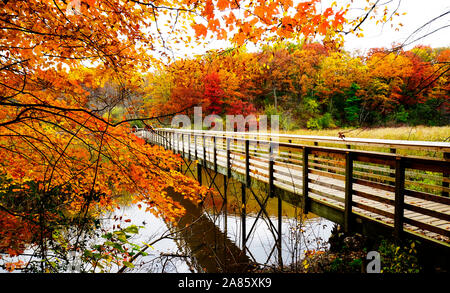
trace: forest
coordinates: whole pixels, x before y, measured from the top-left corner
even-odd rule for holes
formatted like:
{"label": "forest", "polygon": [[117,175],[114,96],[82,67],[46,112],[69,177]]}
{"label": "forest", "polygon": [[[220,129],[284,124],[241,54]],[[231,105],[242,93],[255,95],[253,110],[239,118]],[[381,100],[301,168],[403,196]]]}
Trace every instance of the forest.
{"label": "forest", "polygon": [[[397,6],[402,0],[387,1],[392,7],[379,0],[356,1],[350,0],[337,1],[245,0],[57,0],[49,1],[2,0],[0,4],[0,270],[9,271],[58,273],[70,271],[76,255],[83,272],[106,272],[132,269],[135,257],[144,255],[160,239],[173,237],[173,232],[153,241],[133,243],[133,238],[142,227],[124,219],[122,226],[102,227],[100,219],[108,212],[119,210],[124,197],[131,204],[175,230],[186,209],[168,194],[168,189],[197,205],[214,192],[212,186],[206,186],[181,172],[183,161],[179,154],[150,143],[132,133],[132,126],[149,127],[166,126],[175,114],[192,114],[193,107],[201,106],[204,114],[276,114],[280,116],[282,130],[413,125],[449,126],[450,49],[416,45],[412,50],[399,45],[388,48],[374,48],[367,53],[346,52],[343,47],[347,35],[363,37],[363,26],[369,22],[402,29],[396,20],[402,13]],[[216,49],[186,58],[173,58],[171,54],[177,46],[200,48],[209,40],[225,40],[231,43],[229,49]],[[246,50],[247,43],[261,46],[257,51]],[[439,12],[437,19],[447,16],[449,12]]]}
{"label": "forest", "polygon": [[418,45],[408,51],[392,48],[374,48],[364,55],[359,55],[316,43],[305,43],[286,43],[264,48],[260,52],[250,53],[242,49],[232,49],[220,51],[214,51],[196,58],[176,61],[147,77],[147,87],[143,97],[145,107],[155,115],[178,111],[193,105],[202,106],[205,114],[253,114],[280,115],[280,128],[287,131],[300,128],[317,129],[348,127],[373,127],[403,125],[417,125],[440,126],[450,123],[449,108],[450,48],[434,48]]}

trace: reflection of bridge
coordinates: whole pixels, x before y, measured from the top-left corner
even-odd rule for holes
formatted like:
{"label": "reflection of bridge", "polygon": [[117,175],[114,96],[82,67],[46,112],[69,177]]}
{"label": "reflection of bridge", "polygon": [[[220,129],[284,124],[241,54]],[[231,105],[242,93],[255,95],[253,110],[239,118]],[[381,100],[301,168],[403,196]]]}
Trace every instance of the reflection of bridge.
{"label": "reflection of bridge", "polygon": [[214,273],[219,272],[236,273],[248,271],[251,264],[249,257],[227,237],[226,230],[222,232],[211,219],[204,214],[201,208],[196,206],[190,201],[185,199],[179,194],[173,192],[169,192],[172,198],[180,202],[187,211],[185,215],[179,220],[177,228],[181,234],[178,241],[182,242],[182,249],[186,251],[188,255],[193,256],[189,258],[195,261],[194,267],[200,272]]}
{"label": "reflection of bridge", "polygon": [[[368,234],[393,235],[397,238],[406,238],[417,239],[448,251],[450,247],[450,200],[449,196],[450,150],[450,143],[367,139],[321,137],[248,133],[199,131],[167,129],[160,129],[153,131],[138,130],[137,134],[152,143],[160,145],[182,155],[186,162],[187,171],[197,169],[197,178],[202,182],[202,171],[214,171],[228,178],[235,177],[242,185],[242,236],[243,248],[253,228],[245,225],[246,201],[253,193],[261,208],[258,217],[268,216],[265,210],[265,205],[269,197],[278,196],[278,216],[280,220],[282,199],[299,203],[305,213],[309,211],[344,226],[345,231],[358,231]],[[264,186],[268,189],[267,198],[258,198],[253,191],[255,186]],[[281,254],[281,225],[276,226],[271,224],[271,228],[278,237],[276,246]],[[412,150],[425,153],[433,153],[437,158],[411,156],[405,153]],[[363,148],[369,149],[378,148],[377,151],[357,150]],[[226,196],[226,185],[222,196]]]}

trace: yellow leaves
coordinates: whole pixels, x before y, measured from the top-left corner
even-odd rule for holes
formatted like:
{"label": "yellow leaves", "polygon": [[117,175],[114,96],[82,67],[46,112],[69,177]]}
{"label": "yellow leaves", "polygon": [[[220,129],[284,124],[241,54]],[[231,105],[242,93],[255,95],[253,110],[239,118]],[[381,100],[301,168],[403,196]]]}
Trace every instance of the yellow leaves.
{"label": "yellow leaves", "polygon": [[306,271],[308,269],[309,265],[308,261],[306,260],[308,259],[305,259],[302,264],[303,264],[303,267]]}
{"label": "yellow leaves", "polygon": [[144,245],[152,249],[154,249],[154,247],[149,244],[145,242],[142,242]]}

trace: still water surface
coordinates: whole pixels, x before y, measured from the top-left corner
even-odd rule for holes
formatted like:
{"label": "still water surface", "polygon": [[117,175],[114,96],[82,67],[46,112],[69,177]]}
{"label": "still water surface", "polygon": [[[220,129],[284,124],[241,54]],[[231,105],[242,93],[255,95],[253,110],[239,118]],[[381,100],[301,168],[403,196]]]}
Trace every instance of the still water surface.
{"label": "still water surface", "polygon": [[[104,220],[104,225],[117,225],[117,221],[111,220],[115,218],[129,219],[128,225],[134,225],[143,227],[133,240],[134,243],[149,243],[156,239],[174,232],[178,229],[182,231],[159,241],[146,251],[149,255],[137,258],[134,262],[135,268],[126,270],[130,272],[170,272],[174,273],[199,272],[216,272],[227,271],[237,272],[248,266],[246,262],[258,263],[261,267],[274,265],[278,264],[276,247],[272,252],[277,239],[270,231],[270,224],[268,218],[257,219],[255,215],[248,215],[246,219],[247,233],[255,222],[253,232],[247,240],[245,254],[242,249],[241,216],[223,211],[219,213],[197,207],[183,201],[183,205],[187,209],[187,213],[179,222],[178,227],[171,227],[158,218],[135,205],[127,205],[106,216]],[[298,218],[283,216],[282,225],[283,240],[282,245],[282,256],[284,265],[297,261],[301,258],[306,250],[319,250],[327,247],[327,241],[331,234],[333,223],[325,219],[311,215],[300,224]],[[270,216],[273,226],[278,227],[277,218]]]}
{"label": "still water surface", "polygon": [[[212,208],[220,206],[221,200],[206,201],[203,207],[199,207],[184,199],[179,195],[171,193],[173,197],[182,203],[187,211],[186,215],[179,219],[177,227],[166,223],[149,212],[145,211],[145,205],[124,203],[115,211],[102,214],[100,220],[103,231],[109,231],[134,225],[140,227],[139,233],[132,236],[129,241],[142,247],[146,247],[144,243],[153,243],[145,251],[148,255],[140,256],[133,260],[134,268],[127,268],[125,272],[179,273],[196,272],[240,272],[256,265],[260,268],[275,266],[279,263],[276,244],[276,231],[271,231],[270,227],[278,227],[276,214],[273,205],[277,202],[276,198],[269,200],[267,204],[268,217],[257,218],[257,211],[249,208],[246,220],[247,234],[251,230],[244,250],[242,244],[242,230],[240,212],[235,208],[240,204],[230,197],[227,208],[219,210]],[[283,201],[282,234],[282,259],[284,266],[299,261],[306,250],[316,250],[325,249],[334,224],[328,220],[309,214],[307,218],[302,216],[301,211]],[[86,240],[92,244],[102,244],[105,240],[99,232],[97,237],[88,236]],[[29,261],[34,250],[30,249],[21,256],[15,258],[15,260],[21,259],[25,262]],[[72,266],[67,272],[77,272],[76,266]],[[119,268],[111,267],[109,272],[117,272]],[[247,205],[253,205],[250,200]]]}

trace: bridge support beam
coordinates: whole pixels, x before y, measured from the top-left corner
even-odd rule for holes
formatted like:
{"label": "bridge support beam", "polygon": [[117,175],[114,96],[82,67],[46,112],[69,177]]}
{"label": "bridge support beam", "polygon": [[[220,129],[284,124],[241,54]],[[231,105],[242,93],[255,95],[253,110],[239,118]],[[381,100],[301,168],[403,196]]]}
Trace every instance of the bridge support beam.
{"label": "bridge support beam", "polygon": [[353,180],[353,158],[351,152],[346,152],[345,163],[345,194],[344,225],[344,229],[345,233],[350,233],[352,230],[352,200],[353,186],[352,188]]}
{"label": "bridge support beam", "polygon": [[397,239],[401,238],[403,233],[404,215],[404,203],[405,181],[405,168],[404,161],[402,157],[396,157],[395,166],[395,196],[394,219],[394,235]]}

